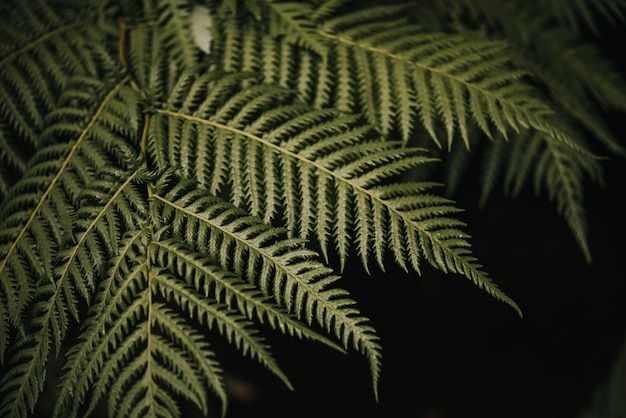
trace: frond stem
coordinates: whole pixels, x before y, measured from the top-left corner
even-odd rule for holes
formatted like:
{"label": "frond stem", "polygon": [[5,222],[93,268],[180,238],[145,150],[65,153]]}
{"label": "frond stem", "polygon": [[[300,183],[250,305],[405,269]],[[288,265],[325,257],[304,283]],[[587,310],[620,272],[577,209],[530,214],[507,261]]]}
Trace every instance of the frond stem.
{"label": "frond stem", "polygon": [[[199,123],[211,126],[223,130],[229,131],[237,135],[243,136],[288,157],[299,161],[306,165],[311,165],[316,169],[333,178],[338,182],[343,182],[347,184],[358,192],[368,196],[373,200],[384,206],[388,206],[383,200],[360,185],[336,174],[334,171],[305,158],[298,154],[285,149],[258,136],[249,133],[240,129],[235,128],[219,123],[196,117],[162,109],[156,109],[157,112]],[[393,208],[388,208],[395,213],[398,217],[403,217],[401,213]],[[425,234],[429,231],[423,231]]]}
{"label": "frond stem", "polygon": [[111,271],[112,273],[107,277],[106,282],[107,282],[106,287],[101,293],[105,296],[100,303],[100,307],[97,312],[96,316],[102,315],[103,310],[106,306],[106,296],[110,294],[110,290],[114,283],[114,277],[115,273],[119,270],[122,263],[124,259],[131,250],[133,245],[137,240],[141,239],[143,235],[150,233],[151,229],[151,225],[144,228],[137,230],[124,248],[121,253],[117,254],[117,258],[115,264],[112,266]]}
{"label": "frond stem", "polygon": [[[124,20],[118,17],[118,25],[120,29],[120,33],[118,43],[118,54],[121,65],[122,64],[123,68],[127,70],[128,67],[125,55],[125,50],[126,36],[128,29],[128,27]],[[130,84],[133,89],[138,92],[140,91],[139,87],[134,80],[130,79]]]}
{"label": "frond stem", "polygon": [[124,21],[120,18],[118,18],[118,25],[120,29],[120,33],[118,43],[118,55],[121,63],[124,68],[127,68],[127,64],[125,56],[124,49],[126,37],[127,27]]}
{"label": "frond stem", "polygon": [[[152,284],[153,274],[151,270],[151,247],[149,244],[146,249],[146,253],[147,279],[147,313],[146,342],[147,346],[146,351],[147,355],[145,376],[147,389],[148,393],[147,398],[150,403],[150,408],[154,413],[155,409],[154,401],[155,397],[153,393],[152,374],[151,367],[152,369],[152,350],[151,346],[152,340],[153,312],[153,291]],[[154,416],[158,415],[155,412]]]}

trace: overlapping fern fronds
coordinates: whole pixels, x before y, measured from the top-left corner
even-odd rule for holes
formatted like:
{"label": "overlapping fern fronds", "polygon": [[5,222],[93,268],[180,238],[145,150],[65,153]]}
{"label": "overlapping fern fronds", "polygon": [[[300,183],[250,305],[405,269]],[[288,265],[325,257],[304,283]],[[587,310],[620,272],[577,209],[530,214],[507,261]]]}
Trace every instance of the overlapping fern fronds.
{"label": "overlapping fern fronds", "polygon": [[0,28],[0,94],[2,98],[0,105],[0,199],[4,198],[12,184],[21,177],[31,156],[43,145],[41,134],[46,125],[45,117],[57,104],[57,100],[71,75],[96,75],[100,73],[103,44],[100,39],[106,35],[85,24],[85,13],[68,7],[55,9],[46,6],[40,1],[30,2],[12,2],[1,7],[4,24]]}
{"label": "overlapping fern fronds", "polygon": [[[398,183],[393,179],[412,168],[434,162],[421,149],[403,147],[397,142],[385,141],[355,117],[328,110],[313,110],[297,101],[290,91],[264,85],[249,85],[240,91],[233,76],[220,79],[210,91],[199,93],[213,75],[205,73],[204,78],[180,77],[179,84],[184,93],[176,89],[168,94],[166,106],[155,109],[153,132],[161,137],[151,143],[160,146],[150,152],[159,166],[179,166],[188,177],[194,177],[212,193],[226,193],[232,202],[271,223],[280,215],[291,234],[304,238],[315,237],[326,256],[331,236],[343,264],[354,246],[366,268],[374,258],[383,269],[387,248],[402,267],[410,266],[419,273],[422,256],[438,268],[464,274],[499,299],[516,306],[509,298],[497,289],[468,255],[466,235],[460,231],[463,222],[447,217],[458,211],[452,202],[428,193],[436,184],[425,182]],[[187,98],[197,94],[204,99],[196,104],[180,103],[177,98]],[[224,109],[215,108],[221,97],[228,98]],[[197,143],[194,155],[188,152],[190,145]]]}
{"label": "overlapping fern fronds", "polygon": [[[375,331],[344,288],[331,263],[337,253],[341,272],[351,254],[360,257],[365,270],[392,262],[419,274],[424,261],[445,272],[458,273],[519,312],[518,305],[492,282],[475,257],[455,202],[436,193],[439,182],[418,176],[424,167],[437,165],[447,150],[463,150],[491,137],[484,191],[487,197],[499,177],[514,194],[532,178],[535,186],[554,197],[586,252],[582,180],[602,178],[599,163],[575,127],[587,107],[563,109],[548,98],[553,91],[536,87],[550,77],[534,78],[515,54],[509,41],[446,20],[445,13],[437,31],[409,16],[414,3],[354,8],[350,1],[306,2],[259,0],[208,2],[215,28],[209,57],[195,45],[190,23],[196,3],[191,0],[87,3],[74,10],[58,2],[12,0],[2,8],[0,33],[8,41],[0,46],[0,303],[0,416],[23,417],[33,413],[44,384],[49,355],[68,352],[54,414],[60,417],[87,416],[104,407],[110,416],[180,416],[180,402],[189,402],[208,415],[216,398],[225,414],[228,397],[214,338],[223,338],[291,386],[263,335],[268,329],[319,342],[341,351],[355,350],[368,359],[375,393],[381,373],[381,347]],[[601,10],[612,10],[619,2],[606,0]],[[606,105],[624,104],[618,93]],[[321,257],[308,246],[312,240],[321,251]]]}
{"label": "overlapping fern fronds", "polygon": [[[292,45],[289,40],[270,37],[262,28],[240,15],[227,15],[218,28],[226,35],[215,42],[225,69],[260,72],[266,80],[297,90],[301,98],[320,107],[334,107],[347,112],[362,112],[384,137],[400,137],[405,143],[424,146],[441,155],[440,149],[452,150],[460,138],[466,148],[479,146],[484,140],[511,140],[535,134],[544,143],[539,149],[543,160],[562,161],[554,152],[564,145],[571,148],[566,162],[549,177],[537,175],[544,184],[534,189],[547,191],[573,232],[586,258],[590,260],[582,195],[573,189],[582,189],[586,179],[602,182],[597,154],[607,150],[623,155],[624,147],[612,136],[591,100],[596,100],[606,108],[625,110],[626,89],[618,73],[598,56],[597,48],[581,42],[575,32],[555,25],[556,16],[547,21],[541,8],[520,4],[505,4],[495,10],[488,4],[450,0],[443,5],[433,5],[427,14],[428,4],[406,2],[368,7],[340,2],[324,3],[312,18],[318,20],[318,36],[327,41],[329,48],[323,57]],[[483,170],[493,178],[484,179],[483,184],[493,185],[505,182],[499,171]],[[522,43],[534,25],[538,27],[532,45],[514,48],[517,42]],[[462,166],[451,164],[446,181],[451,187]],[[459,27],[459,16],[470,15],[465,27]],[[481,15],[492,25],[485,29],[479,25]],[[423,18],[423,14],[432,18],[435,13],[434,23]],[[590,144],[589,137],[600,142]],[[485,195],[493,189],[486,186]],[[607,8],[619,7],[612,3]]]}

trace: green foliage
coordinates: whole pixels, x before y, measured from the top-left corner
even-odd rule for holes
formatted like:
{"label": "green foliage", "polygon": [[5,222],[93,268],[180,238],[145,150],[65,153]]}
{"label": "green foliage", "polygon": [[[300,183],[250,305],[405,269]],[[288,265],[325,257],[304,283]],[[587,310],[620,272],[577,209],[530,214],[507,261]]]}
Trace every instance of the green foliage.
{"label": "green foliage", "polygon": [[86,416],[102,408],[111,416],[180,416],[183,403],[190,402],[206,415],[218,405],[226,415],[227,397],[219,355],[211,341],[221,337],[292,387],[266,341],[265,333],[274,331],[362,354],[369,364],[375,397],[382,366],[382,351],[376,332],[341,283],[340,274],[352,254],[361,259],[364,271],[395,263],[420,275],[422,263],[462,276],[521,314],[520,307],[494,284],[473,254],[462,216],[451,197],[471,158],[482,157],[482,202],[500,185],[515,197],[529,182],[538,194],[545,192],[568,223],[585,257],[590,260],[583,196],[586,180],[602,181],[601,153],[625,154],[623,145],[611,136],[598,109],[626,110],[626,92],[622,79],[596,49],[579,38],[584,28],[597,29],[602,19],[621,20],[626,4],[619,0],[565,2],[437,0],[386,2],[231,0],[208,2],[212,39],[208,55],[199,48],[191,26],[199,3],[191,0],[98,1],[80,2],[11,0],[0,7],[0,315],[0,416],[30,416],[42,391],[50,356],[66,356],[54,416]]}

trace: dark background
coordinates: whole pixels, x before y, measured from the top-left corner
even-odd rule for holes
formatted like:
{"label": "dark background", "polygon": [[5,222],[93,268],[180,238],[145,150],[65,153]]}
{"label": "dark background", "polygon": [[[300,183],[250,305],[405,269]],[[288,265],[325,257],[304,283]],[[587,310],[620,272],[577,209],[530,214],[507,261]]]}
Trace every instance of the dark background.
{"label": "dark background", "polygon": [[[626,219],[623,200],[626,169],[624,158],[612,157],[606,163],[606,188],[589,183],[585,199],[589,225],[589,240],[594,261],[588,265],[564,220],[545,196],[537,198],[528,191],[514,201],[494,195],[483,210],[476,209],[477,196],[471,188],[455,199],[466,211],[462,216],[467,223],[474,252],[496,283],[521,306],[525,316],[521,320],[512,309],[494,299],[460,276],[443,276],[438,271],[424,267],[422,276],[408,275],[390,264],[386,274],[373,270],[370,277],[364,272],[357,260],[346,269],[341,286],[350,290],[362,313],[370,318],[381,338],[383,361],[379,403],[375,401],[366,359],[353,352],[345,356],[319,344],[278,337],[273,341],[276,357],[295,387],[294,393],[255,363],[237,358],[228,362],[233,377],[241,380],[251,399],[230,401],[228,416],[233,418],[260,416],[287,417],[415,417],[419,418],[504,417],[563,418],[577,416],[590,402],[595,388],[605,380],[626,334]],[[607,30],[599,44],[621,68],[623,28]],[[621,142],[626,131],[625,115],[608,115],[616,136]]]}
{"label": "dark background", "polygon": [[420,277],[392,269],[385,274],[366,275],[357,263],[347,269],[342,283],[359,303],[360,311],[371,319],[381,338],[383,361],[379,403],[375,402],[366,360],[354,352],[344,356],[318,344],[278,337],[274,348],[277,359],[296,387],[293,393],[257,365],[239,359],[231,365],[234,374],[248,381],[259,397],[251,402],[230,401],[229,417],[275,416],[284,417],[417,417],[421,418],[500,417],[566,418],[576,416],[590,401],[594,390],[606,377],[626,332],[626,229],[622,199],[623,164],[616,160],[608,165],[609,188],[590,188],[587,197],[593,263],[588,266],[564,221],[547,201],[526,195],[514,201],[503,199],[492,200],[483,211],[470,210],[466,212],[475,253],[493,278],[522,308],[525,317],[521,320],[512,309],[487,295],[462,276],[441,276],[437,270],[425,269]]}

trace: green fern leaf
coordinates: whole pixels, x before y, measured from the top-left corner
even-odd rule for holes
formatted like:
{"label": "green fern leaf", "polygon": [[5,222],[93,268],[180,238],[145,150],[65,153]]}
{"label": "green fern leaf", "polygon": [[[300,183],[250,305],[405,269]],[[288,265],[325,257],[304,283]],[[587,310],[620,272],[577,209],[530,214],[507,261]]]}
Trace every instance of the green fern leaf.
{"label": "green fern leaf", "polygon": [[[484,150],[481,204],[500,182],[512,197],[529,185],[555,202],[589,261],[583,190],[586,179],[602,183],[602,171],[592,138],[616,154],[625,151],[604,125],[602,110],[626,110],[626,95],[622,79],[591,45],[578,43],[583,26],[596,27],[602,16],[623,19],[623,2],[615,0],[540,3],[454,0],[365,4],[343,0],[298,2],[265,0],[222,1],[211,6],[214,29],[211,53],[206,57],[195,44],[191,29],[193,0],[152,0],[143,2],[33,3],[15,2],[0,6],[0,107],[0,389],[0,416],[23,417],[32,414],[45,383],[49,356],[69,350],[53,415],[60,417],[90,416],[105,408],[110,416],[181,416],[186,403],[209,415],[217,398],[224,416],[228,398],[216,339],[223,338],[232,348],[257,361],[291,389],[291,384],[265,339],[267,330],[320,342],[341,352],[354,348],[368,360],[376,398],[381,371],[381,347],[375,331],[328,264],[336,256],[341,271],[350,257],[358,257],[367,273],[375,265],[384,270],[390,262],[420,274],[425,262],[446,273],[459,274],[520,313],[519,305],[497,287],[471,252],[470,238],[455,202],[436,193],[442,185],[450,196],[462,183],[469,161]],[[443,167],[445,186],[435,182],[432,173]],[[76,342],[68,338],[77,322],[81,326]]]}
{"label": "green fern leaf", "polygon": [[[334,106],[346,112],[363,111],[371,123],[386,136],[398,129],[406,143],[415,132],[415,120],[419,119],[437,145],[441,148],[438,131],[445,130],[449,149],[457,132],[469,147],[469,125],[475,123],[490,137],[494,130],[505,137],[522,129],[534,129],[580,150],[584,150],[580,140],[551,107],[541,100],[537,90],[524,81],[525,72],[514,68],[513,57],[508,55],[506,43],[488,40],[476,33],[466,32],[456,34],[434,33],[406,20],[406,6],[395,7],[383,6],[364,9],[326,20],[317,31],[333,45],[327,61],[318,60],[312,68],[314,57],[293,60],[294,53],[306,57],[306,51],[283,51],[280,41],[264,37],[262,30],[237,31],[237,53],[259,57],[247,60],[247,67],[230,65],[226,69],[261,71],[271,74],[287,72],[293,76],[276,81],[289,88],[300,88],[303,98],[328,97],[329,102],[314,101],[318,104]],[[247,45],[266,45],[273,52],[263,56],[263,48],[240,50]],[[334,80],[321,80],[325,67],[335,74]],[[242,25],[226,18],[224,26]],[[309,91],[310,86],[318,86],[315,95]],[[224,44],[230,44],[227,29]],[[246,37],[254,37],[259,40],[246,42]],[[352,73],[354,68],[359,68],[359,77]],[[243,61],[225,57],[226,62]],[[334,96],[327,97],[327,91],[335,91]]]}
{"label": "green fern leaf", "polygon": [[[524,144],[524,151],[513,154],[511,160],[521,159],[529,163],[524,155],[535,150],[534,187],[538,194],[545,187],[548,197],[555,202],[559,213],[563,214],[583,252],[589,263],[591,259],[591,254],[588,246],[586,216],[583,204],[583,174],[586,174],[597,180],[600,175],[600,168],[597,161],[587,159],[558,143],[544,143],[535,137],[530,137]],[[508,173],[507,177],[514,178],[517,174]],[[518,164],[512,163],[510,170]],[[525,169],[519,172],[524,173]],[[518,183],[524,180],[519,179]]]}
{"label": "green fern leaf", "polygon": [[[432,161],[418,149],[402,148],[398,144],[371,137],[372,131],[358,123],[358,118],[324,110],[320,111],[310,110],[294,101],[289,92],[264,85],[250,86],[240,93],[224,89],[219,84],[193,107],[185,107],[189,114],[159,108],[152,120],[161,132],[169,132],[168,136],[158,138],[163,150],[153,149],[152,154],[162,167],[180,166],[185,176],[195,177],[214,194],[223,189],[235,205],[247,207],[253,214],[272,222],[271,213],[283,213],[289,230],[304,238],[314,234],[326,256],[329,244],[328,231],[332,232],[341,262],[345,262],[352,247],[352,237],[357,236],[355,247],[366,267],[369,263],[369,255],[374,253],[381,266],[388,243],[398,262],[405,268],[403,249],[410,248],[411,265],[419,272],[419,259],[422,255],[437,268],[465,275],[479,286],[488,288],[495,297],[519,308],[473,265],[473,260],[466,253],[467,242],[435,238],[436,235],[458,235],[463,240],[466,236],[447,226],[459,225],[444,216],[457,211],[450,208],[443,209],[436,200],[417,200],[413,205],[436,206],[429,216],[442,218],[418,221],[386,199],[384,185],[396,176],[409,170]],[[207,155],[163,151],[184,149],[187,144],[195,143],[199,131],[206,133]],[[193,81],[187,81],[179,87],[190,92],[207,82],[208,74]],[[208,158],[220,166],[194,171],[193,167],[204,167]],[[265,191],[268,183],[279,197],[268,200]],[[166,94],[170,97],[189,97],[176,91]],[[219,98],[229,91],[228,99],[221,106]],[[196,236],[195,223],[185,236]],[[387,228],[387,222],[397,222],[396,228]],[[205,173],[213,173],[216,177],[208,180]],[[204,164],[197,164],[196,158],[204,160]],[[169,159],[160,160],[161,154]],[[170,101],[169,105],[180,106]]]}
{"label": "green fern leaf", "polygon": [[[169,404],[178,396],[186,397],[207,412],[207,393],[198,390],[208,384],[220,397],[225,408],[226,398],[218,364],[206,356],[210,351],[204,338],[199,335],[197,326],[214,327],[244,353],[256,358],[290,385],[256,333],[249,329],[252,325],[242,314],[256,312],[260,321],[264,315],[274,326],[278,321],[286,332],[323,341],[327,340],[299,325],[277,306],[261,304],[267,297],[258,298],[244,282],[237,283],[231,274],[211,264],[209,258],[191,250],[181,241],[175,239],[150,240],[147,228],[129,235],[122,247],[120,256],[115,259],[107,279],[102,283],[97,302],[93,307],[81,344],[71,352],[56,414],[76,416],[80,403],[84,401],[91,388],[92,378],[96,381],[88,410],[93,410],[105,393],[110,391],[108,406],[110,413],[132,411],[148,416],[160,416],[159,407],[176,417],[175,403]],[[146,395],[157,382],[163,383],[171,390],[171,394]],[[234,310],[212,298],[222,298],[225,288],[227,301],[235,299],[239,310]],[[121,366],[121,362],[127,365],[129,371],[116,378],[111,374]],[[113,341],[125,341],[117,350],[111,353],[108,348]],[[177,308],[166,308],[163,302],[174,303]],[[197,318],[198,326],[189,325],[191,318]],[[223,245],[220,250],[229,251]]]}
{"label": "green fern leaf", "polygon": [[256,332],[249,329],[252,323],[247,320],[238,312],[220,304],[212,303],[202,296],[197,294],[197,290],[189,286],[182,284],[172,276],[157,274],[155,276],[158,288],[168,300],[174,300],[182,310],[187,311],[188,315],[197,315],[200,321],[211,329],[214,327],[244,354],[251,356],[277,375],[288,387],[292,388],[291,384],[273,358],[262,338],[258,336]]}
{"label": "green fern leaf", "polygon": [[[158,267],[152,268],[148,259],[149,229],[145,228],[129,233],[123,242],[122,251],[114,261],[107,278],[102,284],[97,302],[92,308],[79,344],[69,354],[69,361],[55,412],[56,416],[77,416],[80,405],[93,388],[87,413],[91,413],[110,387],[109,412],[145,416],[161,416],[163,412],[176,416],[177,405],[170,403],[173,395],[188,397],[206,413],[208,407],[206,393],[200,389],[208,384],[225,400],[219,369],[201,335],[176,313],[156,300],[156,296],[147,287],[160,276]],[[159,382],[167,385],[174,393],[169,394],[162,390],[155,390]],[[123,364],[128,364],[127,372],[118,377],[115,370]],[[115,341],[124,342],[115,348],[112,352],[108,345]],[[145,368],[145,378],[136,379],[140,368]]]}
{"label": "green fern leaf", "polygon": [[495,142],[486,149],[485,168],[482,178],[483,187],[481,200],[483,204],[494,187],[496,178],[503,172],[503,184],[506,193],[513,197],[518,196],[524,186],[531,183],[537,196],[544,192],[556,203],[557,211],[564,216],[588,262],[592,261],[587,239],[586,214],[583,203],[584,176],[588,177],[597,182],[603,182],[601,167],[598,160],[576,152],[570,148],[556,141],[546,141],[544,137],[536,133],[524,132],[508,148]]}
{"label": "green fern leaf", "polygon": [[[289,335],[319,341],[339,351],[344,351],[337,344],[300,323],[282,307],[272,302],[272,299],[264,295],[258,288],[235,276],[219,269],[211,263],[210,258],[199,253],[182,248],[182,243],[175,240],[165,240],[154,243],[152,249],[154,258],[159,260],[159,264],[177,266],[176,272],[179,276],[190,278],[196,288],[203,289],[205,297],[213,296],[218,302],[225,303],[230,308],[235,307],[250,320],[256,319],[261,322],[267,321],[274,329],[278,329]],[[212,279],[209,281],[204,279],[208,277]]]}
{"label": "green fern leaf", "polygon": [[[420,107],[394,102],[391,107],[379,105],[374,86],[364,85],[358,89],[368,95],[361,102],[365,104],[375,103],[382,111],[379,117],[369,108],[363,110],[374,124],[382,124],[383,133],[387,132],[390,120],[394,119],[394,109],[405,109],[398,115],[405,136],[418,108],[424,125],[436,142],[438,135],[433,115],[440,114],[450,142],[452,133],[458,128],[462,138],[467,139],[465,114],[471,112],[472,118],[489,135],[492,126],[506,136],[509,130],[517,131],[523,127],[532,127],[576,147],[580,147],[578,138],[571,138],[572,130],[561,126],[562,122],[550,107],[541,102],[532,88],[520,78],[525,72],[510,69],[514,60],[503,51],[505,44],[486,40],[475,34],[465,32],[458,35],[431,33],[409,23],[401,13],[405,8],[382,7],[377,9],[367,9],[329,20],[320,32],[337,44],[337,72],[340,82],[330,87],[339,89],[334,103],[342,110],[354,111],[356,94],[349,93],[354,78],[348,69],[353,67],[342,48],[350,48],[358,58],[358,51],[363,51],[369,56],[382,57],[398,68],[406,67],[415,75],[409,84],[416,86],[403,92],[397,87],[399,97],[405,99],[415,93]],[[245,55],[256,54],[259,58],[251,61],[275,67],[272,73],[294,65],[287,63],[293,53],[281,56],[270,54],[270,61],[264,61],[258,50],[244,50]],[[285,84],[291,87],[318,85],[320,89],[328,90],[327,84],[313,79],[306,82],[300,78],[296,85],[293,78]],[[396,82],[388,77],[376,78],[385,91],[393,91]],[[361,60],[358,68],[365,67],[364,74],[369,71],[369,60]],[[252,36],[261,37],[260,32],[248,31],[242,37]],[[264,38],[262,44],[267,45],[271,40]],[[390,20],[380,22],[381,15]],[[438,103],[431,103],[433,97],[437,97]],[[621,89],[613,89],[611,95]],[[389,94],[381,94],[382,100]],[[306,74],[317,74],[308,70]],[[608,140],[605,132],[601,135]]]}
{"label": "green fern leaf", "polygon": [[[619,71],[607,60],[596,46],[581,38],[581,22],[587,22],[592,29],[600,19],[623,20],[625,6],[614,0],[591,2],[584,0],[572,2],[553,0],[547,7],[534,1],[479,1],[451,0],[447,1],[423,2],[414,5],[413,14],[420,23],[428,26],[432,23],[453,20],[459,15],[468,16],[470,20],[462,27],[485,26],[497,35],[504,37],[512,42],[515,60],[520,67],[526,69],[551,93],[550,98],[579,124],[588,129],[591,134],[613,152],[624,155],[626,151],[621,143],[615,139],[605,126],[604,116],[597,111],[597,103],[604,109],[626,110],[626,87]],[[428,12],[439,14],[429,20],[421,18]],[[558,22],[570,22],[563,25]]]}
{"label": "green fern leaf", "polygon": [[330,16],[337,14],[338,10],[349,5],[354,0],[323,0],[319,1],[316,1],[316,7],[312,16],[313,21],[319,21],[324,19]]}
{"label": "green fern leaf", "polygon": [[304,240],[284,238],[284,231],[267,226],[258,219],[252,217],[197,188],[196,182],[181,182],[165,195],[155,194],[153,198],[162,222],[166,225],[170,225],[174,234],[188,241],[193,241],[199,250],[218,262],[223,269],[230,270],[257,286],[300,319],[304,317],[309,325],[314,319],[330,333],[331,328],[346,347],[350,342],[370,360],[374,388],[376,388],[380,372],[380,348],[372,329],[351,305],[355,303],[346,297],[348,292],[328,287],[339,278],[331,274],[331,270],[314,260],[315,253],[303,247]]}

